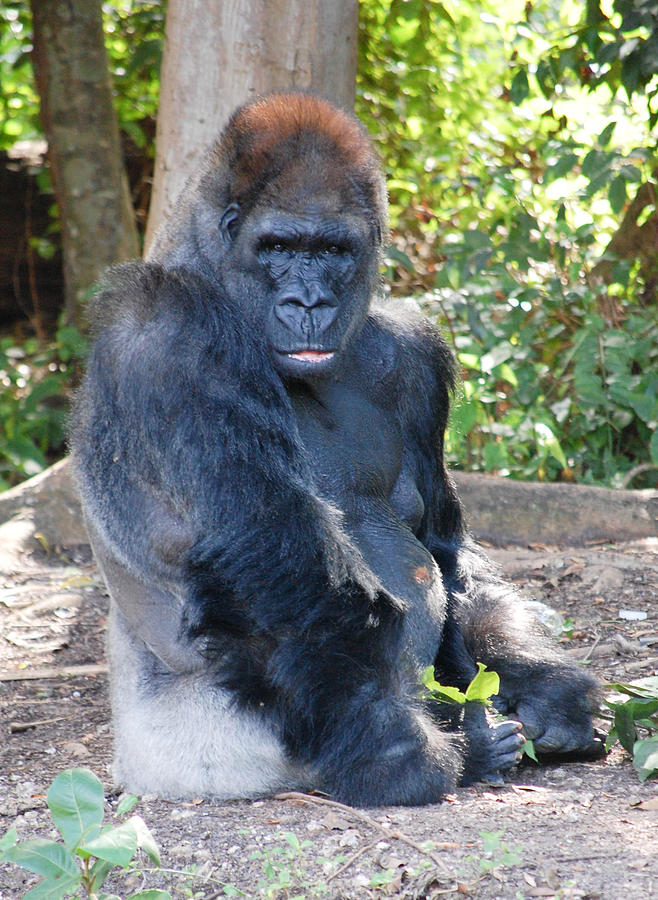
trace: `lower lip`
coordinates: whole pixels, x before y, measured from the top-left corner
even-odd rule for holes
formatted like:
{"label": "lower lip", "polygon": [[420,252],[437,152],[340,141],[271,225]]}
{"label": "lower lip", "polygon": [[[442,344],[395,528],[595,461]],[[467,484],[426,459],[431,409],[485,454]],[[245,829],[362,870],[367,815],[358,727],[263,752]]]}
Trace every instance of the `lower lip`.
{"label": "lower lip", "polygon": [[287,354],[288,358],[300,361],[314,364],[328,361],[334,357],[334,352],[308,351],[299,351],[301,352]]}

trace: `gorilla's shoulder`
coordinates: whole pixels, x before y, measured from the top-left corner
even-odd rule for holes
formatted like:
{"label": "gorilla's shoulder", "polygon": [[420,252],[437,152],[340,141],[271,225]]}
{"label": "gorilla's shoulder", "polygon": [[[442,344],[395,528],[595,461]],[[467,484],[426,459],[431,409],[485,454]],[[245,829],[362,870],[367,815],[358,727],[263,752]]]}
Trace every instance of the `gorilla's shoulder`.
{"label": "gorilla's shoulder", "polygon": [[377,340],[395,356],[398,377],[402,379],[406,388],[413,388],[414,383],[439,382],[442,387],[454,388],[456,376],[456,366],[452,352],[436,326],[411,301],[390,301],[374,308],[370,317],[370,327],[378,336]]}
{"label": "gorilla's shoulder", "polygon": [[240,319],[223,300],[220,289],[201,275],[186,268],[167,268],[155,263],[135,260],[113,266],[106,271],[89,306],[88,315],[92,333],[96,335],[113,326],[124,327],[134,333],[152,324],[167,320],[170,325],[192,323],[196,329],[207,320],[221,319],[223,327],[238,328]]}

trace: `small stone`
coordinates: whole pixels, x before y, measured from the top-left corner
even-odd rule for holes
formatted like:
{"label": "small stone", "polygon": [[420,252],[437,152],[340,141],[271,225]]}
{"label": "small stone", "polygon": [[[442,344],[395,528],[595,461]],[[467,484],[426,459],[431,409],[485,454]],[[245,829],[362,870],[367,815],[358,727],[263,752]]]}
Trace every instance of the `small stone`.
{"label": "small stone", "polygon": [[69,742],[62,746],[62,752],[80,758],[84,758],[90,756],[90,750],[82,744],[78,742]]}

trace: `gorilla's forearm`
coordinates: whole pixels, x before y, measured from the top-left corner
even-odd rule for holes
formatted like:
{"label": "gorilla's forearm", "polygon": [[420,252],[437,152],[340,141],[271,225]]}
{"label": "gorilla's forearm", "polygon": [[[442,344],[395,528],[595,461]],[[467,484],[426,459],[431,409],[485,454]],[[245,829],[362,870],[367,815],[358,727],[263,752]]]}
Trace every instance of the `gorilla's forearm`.
{"label": "gorilla's forearm", "polygon": [[[458,749],[417,711],[413,695],[418,686],[404,682],[399,661],[404,616],[398,602],[381,589],[342,535],[329,521],[318,535],[318,511],[307,517],[303,498],[295,496],[290,509],[281,504],[276,515],[280,527],[268,537],[255,529],[250,542],[242,522],[239,540],[227,542],[219,535],[207,538],[189,554],[188,569],[195,615],[191,633],[208,641],[210,663],[216,666],[221,683],[228,685],[244,707],[272,717],[291,755],[312,767],[320,785],[342,800],[357,804],[435,802],[455,785],[461,758]],[[247,678],[236,668],[236,654],[227,655],[225,637],[229,633],[239,642],[263,638],[257,678]],[[282,534],[282,523],[287,523],[290,534]]]}

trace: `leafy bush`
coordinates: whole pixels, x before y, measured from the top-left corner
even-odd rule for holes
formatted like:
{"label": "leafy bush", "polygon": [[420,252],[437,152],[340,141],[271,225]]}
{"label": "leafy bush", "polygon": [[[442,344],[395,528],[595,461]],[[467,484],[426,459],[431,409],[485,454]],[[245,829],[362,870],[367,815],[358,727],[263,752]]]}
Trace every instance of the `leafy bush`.
{"label": "leafy bush", "polygon": [[[547,252],[540,275],[526,263],[526,271],[508,262],[510,256],[494,261],[496,251],[487,235],[472,231],[461,243],[452,245],[443,282],[453,281],[430,296],[426,307],[451,338],[462,370],[462,381],[446,446],[449,458],[456,466],[528,479],[576,481],[622,487],[631,482],[639,464],[645,464],[644,482],[633,482],[633,487],[655,484],[658,459],[658,320],[651,306],[620,304],[584,282],[569,282],[549,255],[561,250],[558,242]],[[485,270],[469,276],[468,268],[478,265],[477,254],[493,259]],[[516,241],[531,247],[532,239],[520,231]],[[618,328],[610,320],[611,312],[620,319]]]}
{"label": "leafy bush", "polygon": [[[614,15],[604,16],[596,1],[581,9],[539,1],[527,5],[519,21],[510,18],[511,9],[488,4],[431,3],[424,0],[362,0],[358,111],[379,143],[388,172],[394,235],[388,261],[395,294],[427,293],[429,311],[450,335],[462,366],[463,384],[447,447],[452,462],[462,467],[542,480],[567,479],[620,487],[658,485],[658,388],[655,375],[658,339],[655,311],[655,192],[656,144],[651,129],[655,115],[656,67],[649,65],[658,36],[658,19],[649,1],[615,0]],[[645,93],[647,107],[627,99]]]}
{"label": "leafy bush", "polygon": [[609,700],[604,701],[606,705],[613,713],[613,726],[608,735],[606,742],[607,750],[618,741],[629,754],[641,780],[658,777],[658,676],[650,676],[631,684],[615,683],[610,686],[627,698],[624,702]]}
{"label": "leafy bush", "polygon": [[71,384],[77,373],[78,364],[85,351],[85,341],[75,328],[63,327],[58,330],[56,342],[41,347],[36,339],[29,339],[19,346],[12,338],[0,338],[0,473],[0,490],[13,486],[25,478],[37,474],[64,454],[65,446],[65,423]]}

